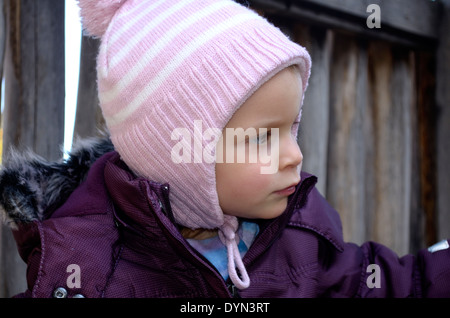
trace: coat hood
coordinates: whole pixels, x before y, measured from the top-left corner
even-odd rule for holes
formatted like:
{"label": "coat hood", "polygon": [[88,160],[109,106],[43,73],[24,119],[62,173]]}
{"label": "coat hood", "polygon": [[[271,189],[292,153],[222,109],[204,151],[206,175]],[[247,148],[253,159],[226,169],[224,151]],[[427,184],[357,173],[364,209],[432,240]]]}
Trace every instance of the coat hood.
{"label": "coat hood", "polygon": [[85,179],[90,168],[95,161],[106,153],[115,150],[109,137],[83,139],[76,143],[66,159],[59,162],[49,162],[31,151],[20,153],[12,149],[5,160],[0,172],[0,213],[5,224],[14,229],[19,225],[46,219],[60,206],[65,202],[70,195]]}

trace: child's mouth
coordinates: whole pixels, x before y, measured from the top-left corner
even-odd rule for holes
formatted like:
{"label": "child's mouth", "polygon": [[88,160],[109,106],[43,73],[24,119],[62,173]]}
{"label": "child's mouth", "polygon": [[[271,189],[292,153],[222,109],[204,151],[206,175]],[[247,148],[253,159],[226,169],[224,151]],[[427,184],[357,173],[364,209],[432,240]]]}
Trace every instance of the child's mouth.
{"label": "child's mouth", "polygon": [[274,192],[282,196],[288,196],[294,193],[296,188],[295,185],[291,185],[293,186],[290,186],[278,191],[276,191]]}

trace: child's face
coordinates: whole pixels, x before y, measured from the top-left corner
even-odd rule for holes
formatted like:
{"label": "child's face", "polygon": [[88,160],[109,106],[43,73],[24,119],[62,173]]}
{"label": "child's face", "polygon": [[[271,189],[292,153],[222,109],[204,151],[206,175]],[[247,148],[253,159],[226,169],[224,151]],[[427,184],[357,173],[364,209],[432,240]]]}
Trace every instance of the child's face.
{"label": "child's face", "polygon": [[[220,206],[225,214],[246,218],[256,218],[269,219],[279,216],[286,208],[289,195],[293,193],[294,187],[300,180],[299,172],[303,158],[301,151],[293,134],[298,128],[297,118],[299,113],[302,97],[302,80],[296,68],[290,67],[281,71],[260,87],[235,113],[224,129],[220,143],[222,150],[218,148],[216,152],[225,157],[227,152],[226,129],[231,127],[235,132],[237,127],[246,130],[250,128],[258,133],[256,138],[247,138],[243,141],[233,137],[234,150],[235,158],[238,152],[244,146],[247,154],[251,143],[256,143],[258,148],[264,146],[274,151],[277,142],[279,146],[279,154],[273,163],[262,163],[258,155],[256,163],[246,156],[244,163],[238,163],[236,159],[231,163],[227,160],[222,159],[223,163],[216,163],[216,182]],[[263,174],[261,168],[267,166],[275,164],[277,165],[274,173]],[[266,135],[260,132],[262,128],[266,128],[269,133]],[[278,138],[270,138],[276,136],[275,131],[278,130]]]}

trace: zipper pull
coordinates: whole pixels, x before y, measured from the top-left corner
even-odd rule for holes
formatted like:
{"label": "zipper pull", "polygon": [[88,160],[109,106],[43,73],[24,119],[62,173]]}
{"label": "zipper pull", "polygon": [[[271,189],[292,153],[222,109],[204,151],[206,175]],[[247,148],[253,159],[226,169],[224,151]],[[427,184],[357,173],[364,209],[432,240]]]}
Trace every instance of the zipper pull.
{"label": "zipper pull", "polygon": [[228,289],[231,294],[232,298],[241,298],[240,294],[239,296],[239,291],[234,284],[228,284],[227,287]]}
{"label": "zipper pull", "polygon": [[159,200],[160,207],[164,214],[175,224],[175,219],[172,211],[170,202],[169,197],[169,186],[166,184],[162,186],[162,196],[163,196],[162,200],[163,201]]}

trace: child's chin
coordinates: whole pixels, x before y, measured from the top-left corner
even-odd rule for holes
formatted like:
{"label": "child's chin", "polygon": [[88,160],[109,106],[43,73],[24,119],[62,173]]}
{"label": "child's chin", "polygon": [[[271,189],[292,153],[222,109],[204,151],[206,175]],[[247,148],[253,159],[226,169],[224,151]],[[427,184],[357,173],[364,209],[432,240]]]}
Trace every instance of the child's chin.
{"label": "child's chin", "polygon": [[278,205],[272,208],[274,209],[272,209],[266,213],[260,218],[265,219],[272,219],[276,218],[282,214],[285,210],[287,206],[287,200],[286,198],[285,202],[280,202],[280,204],[276,204]]}

